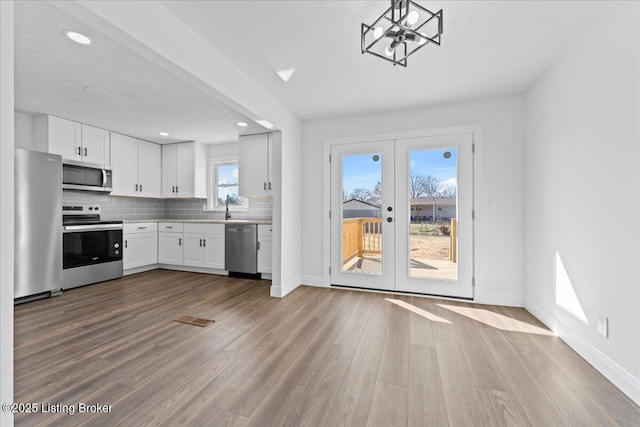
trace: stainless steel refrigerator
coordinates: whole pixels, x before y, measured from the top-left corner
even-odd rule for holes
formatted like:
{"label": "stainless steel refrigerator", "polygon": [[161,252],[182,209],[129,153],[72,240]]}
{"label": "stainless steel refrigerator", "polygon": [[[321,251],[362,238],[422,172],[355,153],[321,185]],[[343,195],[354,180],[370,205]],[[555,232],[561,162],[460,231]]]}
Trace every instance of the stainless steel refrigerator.
{"label": "stainless steel refrigerator", "polygon": [[34,295],[55,293],[61,289],[62,260],[62,173],[61,156],[16,148],[15,153],[15,257],[14,298],[20,298]]}

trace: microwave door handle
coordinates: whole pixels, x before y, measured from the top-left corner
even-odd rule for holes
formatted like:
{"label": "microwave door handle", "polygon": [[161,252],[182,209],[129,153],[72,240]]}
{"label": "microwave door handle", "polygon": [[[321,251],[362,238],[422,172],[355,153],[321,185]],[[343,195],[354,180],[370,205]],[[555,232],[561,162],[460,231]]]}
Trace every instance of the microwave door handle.
{"label": "microwave door handle", "polygon": [[101,170],[102,174],[102,186],[105,187],[107,182],[107,174],[105,169],[103,169]]}

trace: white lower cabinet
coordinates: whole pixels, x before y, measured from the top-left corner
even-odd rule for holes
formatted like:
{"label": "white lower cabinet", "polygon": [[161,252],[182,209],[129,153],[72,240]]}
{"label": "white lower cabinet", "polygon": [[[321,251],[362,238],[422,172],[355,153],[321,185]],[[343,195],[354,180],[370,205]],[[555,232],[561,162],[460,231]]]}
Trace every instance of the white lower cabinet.
{"label": "white lower cabinet", "polygon": [[158,263],[163,264],[180,265],[184,265],[184,242],[183,223],[161,223],[158,224]]}
{"label": "white lower cabinet", "polygon": [[258,224],[258,257],[257,262],[258,264],[257,269],[259,273],[272,274],[272,225],[268,225]]}
{"label": "white lower cabinet", "polygon": [[224,270],[225,258],[224,224],[194,224],[186,223],[184,226],[184,237],[185,241],[184,252],[184,265]]}
{"label": "white lower cabinet", "polygon": [[158,263],[157,223],[134,223],[134,224],[124,224],[123,235],[124,246],[123,251],[123,270],[151,265]]}

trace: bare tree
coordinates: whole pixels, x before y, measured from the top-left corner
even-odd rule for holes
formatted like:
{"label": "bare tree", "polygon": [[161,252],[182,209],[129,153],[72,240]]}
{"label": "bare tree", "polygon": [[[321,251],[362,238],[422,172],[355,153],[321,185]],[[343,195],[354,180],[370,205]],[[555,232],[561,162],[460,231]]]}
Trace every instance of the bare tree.
{"label": "bare tree", "polygon": [[431,197],[437,195],[440,189],[440,184],[439,180],[435,177],[431,175],[427,175],[424,180],[423,189],[425,195]]}
{"label": "bare tree", "polygon": [[349,198],[367,202],[371,199],[372,195],[371,191],[367,189],[363,188],[354,188],[350,194]]}
{"label": "bare tree", "polygon": [[375,186],[371,196],[368,202],[377,206],[381,206],[382,202],[382,185],[380,181],[378,181]]}
{"label": "bare tree", "polygon": [[457,195],[457,186],[453,184],[448,184],[441,189],[441,195],[445,197],[456,197]]}
{"label": "bare tree", "polygon": [[420,173],[416,172],[411,172],[409,179],[409,193],[411,198],[415,198],[423,196],[425,193],[424,189],[426,178],[426,176]]}
{"label": "bare tree", "polygon": [[417,172],[411,172],[409,179],[409,189],[410,197],[413,198],[427,196],[431,197],[437,194],[440,188],[440,183],[438,179],[431,175],[427,175]]}

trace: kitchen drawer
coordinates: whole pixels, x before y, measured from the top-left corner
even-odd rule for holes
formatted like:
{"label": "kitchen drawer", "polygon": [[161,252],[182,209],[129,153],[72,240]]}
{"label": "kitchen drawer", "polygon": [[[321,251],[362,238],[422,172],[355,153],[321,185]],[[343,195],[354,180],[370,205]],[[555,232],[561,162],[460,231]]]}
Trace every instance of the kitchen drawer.
{"label": "kitchen drawer", "polygon": [[162,222],[158,223],[158,231],[165,232],[183,232],[183,223],[177,223],[171,222],[169,223],[165,222]]}
{"label": "kitchen drawer", "polygon": [[217,224],[195,223],[184,223],[184,233],[215,234],[224,235],[225,231],[225,224]]}
{"label": "kitchen drawer", "polygon": [[124,224],[123,229],[123,234],[144,233],[156,233],[158,228],[158,223],[127,223],[129,224]]}
{"label": "kitchen drawer", "polygon": [[273,225],[269,224],[258,224],[258,235],[260,236],[264,235],[265,236],[272,236],[272,233]]}

